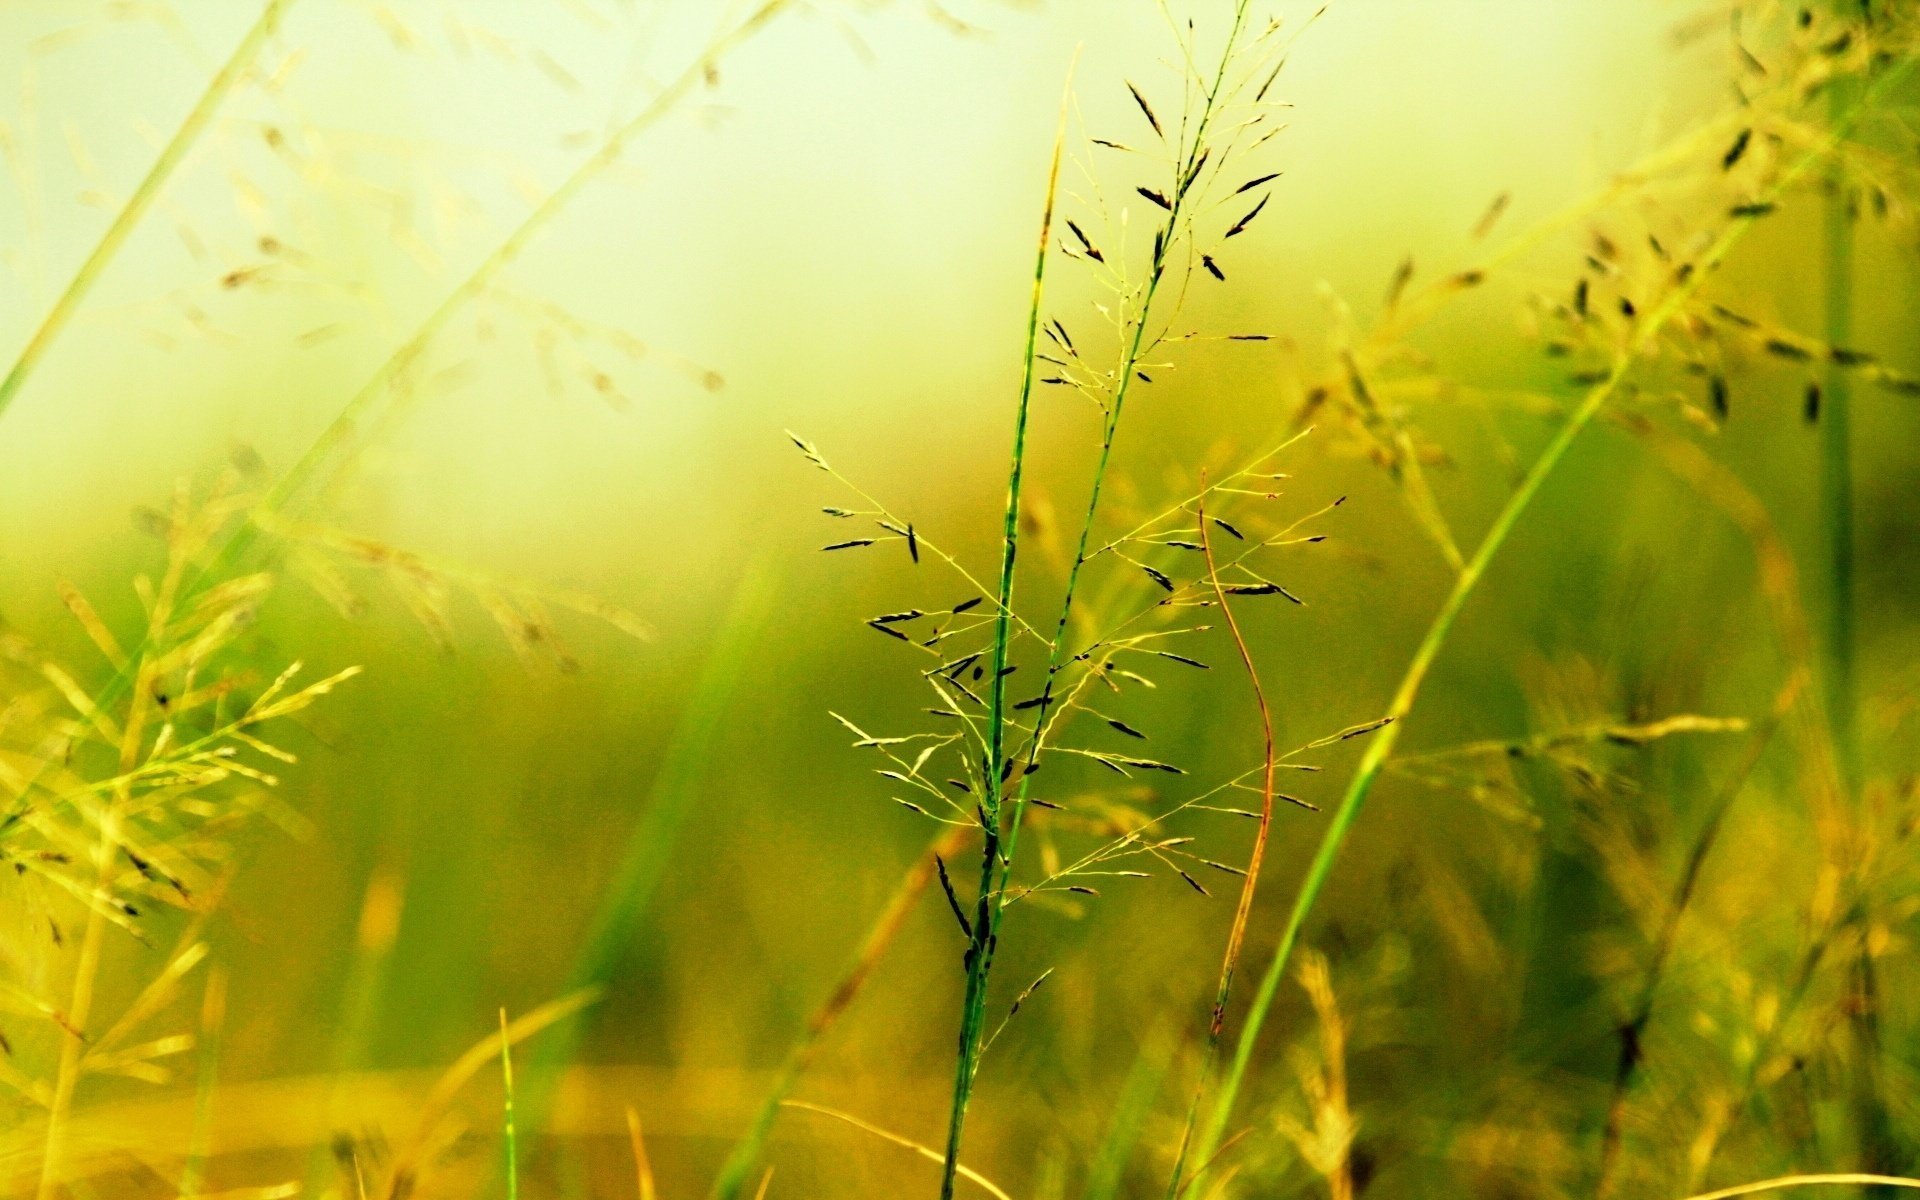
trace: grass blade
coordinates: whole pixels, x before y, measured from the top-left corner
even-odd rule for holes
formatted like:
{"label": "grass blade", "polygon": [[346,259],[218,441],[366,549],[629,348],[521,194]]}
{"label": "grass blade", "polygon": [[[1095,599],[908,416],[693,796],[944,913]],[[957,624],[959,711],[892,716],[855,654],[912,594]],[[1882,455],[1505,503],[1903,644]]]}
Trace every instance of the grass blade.
{"label": "grass blade", "polygon": [[970,829],[956,828],[946,831],[911,867],[876,920],[842,980],[811,1016],[801,1037],[791,1049],[749,1128],[728,1156],[710,1193],[714,1200],[736,1200],[743,1193],[786,1100],[810,1064],[826,1034],[847,1011],[880,960],[892,944],[918,900],[930,886],[941,858],[958,852],[972,835]]}
{"label": "grass blade", "polygon": [[507,1014],[504,1007],[499,1011],[500,1031],[499,1045],[503,1082],[503,1142],[507,1200],[518,1200],[519,1192],[518,1148],[514,1109],[514,1085]]}
{"label": "grass blade", "polygon": [[[693,804],[736,691],[749,666],[779,590],[777,577],[771,569],[755,566],[740,583],[711,652],[694,685],[692,695],[665,750],[642,811],[628,835],[621,862],[603,897],[570,976],[567,990],[605,987],[620,958],[642,932],[686,817]],[[568,1021],[545,1041],[527,1076],[523,1108],[537,1124],[560,1074],[574,1052],[580,1032],[576,1021]]]}
{"label": "grass blade", "polygon": [[0,417],[4,414],[24,384],[163,189],[279,24],[292,0],[269,0],[222,67],[216,73],[94,247],[33,332],[0,385]]}

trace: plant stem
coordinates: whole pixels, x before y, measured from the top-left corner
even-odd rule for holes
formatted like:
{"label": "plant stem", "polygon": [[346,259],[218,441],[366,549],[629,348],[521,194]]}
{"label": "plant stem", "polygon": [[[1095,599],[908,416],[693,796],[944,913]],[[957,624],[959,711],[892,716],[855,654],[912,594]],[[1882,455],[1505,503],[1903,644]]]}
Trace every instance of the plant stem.
{"label": "plant stem", "polygon": [[[1330,876],[1338,855],[1396,742],[1404,717],[1411,711],[1430,670],[1460,614],[1508,537],[1580,434],[1614,394],[1637,359],[1654,345],[1662,329],[1683,310],[1724,258],[1757,221],[1759,211],[1734,218],[1697,261],[1695,270],[1644,315],[1604,378],[1592,387],[1572,414],[1555,433],[1497,516],[1450,590],[1414,654],[1385,714],[1390,722],[1373,738],[1332,816],[1295,899],[1279,943],[1263,977],[1237,1043],[1229,1073],[1194,1155],[1206,1164],[1224,1132],[1249,1067],[1256,1042],[1307,917]],[[1906,57],[1886,69],[1840,119],[1833,122],[1826,137],[1781,173],[1767,193],[1777,198],[1823,161],[1878,97],[1911,72],[1916,58]],[[1197,1174],[1185,1195],[1197,1197],[1205,1172]]]}
{"label": "plant stem", "polygon": [[[1856,661],[1855,527],[1851,388],[1848,373],[1832,362],[1825,373],[1822,441],[1821,504],[1829,577],[1826,635],[1827,707],[1844,806],[1857,807],[1864,779],[1859,736]],[[1899,1153],[1881,1092],[1881,1041],[1877,976],[1873,960],[1863,947],[1848,968],[1859,1003],[1849,1006],[1848,1024],[1854,1057],[1850,1096],[1863,1165],[1873,1172],[1888,1172],[1894,1167]],[[1836,160],[1827,172],[1823,219],[1824,277],[1823,335],[1828,346],[1849,347],[1853,338],[1854,256],[1854,199],[1842,164]],[[1829,121],[1841,119],[1855,89],[1852,79],[1834,79],[1828,93]],[[1887,1195],[1886,1188],[1873,1188],[1869,1194]]]}
{"label": "plant stem", "polygon": [[941,1200],[951,1200],[957,1176],[966,1115],[977,1070],[984,1024],[986,992],[999,916],[1002,827],[1001,806],[1010,772],[1004,768],[1007,718],[1006,679],[1012,631],[1012,606],[1018,546],[1021,493],[1044,292],[1044,283],[1065,133],[1066,104],[1064,100],[1050,166],[1032,286],[1021,379],[1012,444],[993,641],[986,752],[982,775],[985,793],[982,810],[983,840],[979,889],[965,957],[966,981],[941,1184]]}
{"label": "plant stem", "polygon": [[812,1014],[800,1038],[795,1042],[747,1131],[727,1157],[710,1194],[713,1200],[736,1200],[744,1190],[785,1101],[812,1061],[825,1036],[852,1004],[876,966],[896,938],[917,901],[933,882],[938,858],[959,852],[973,833],[971,828],[952,828],[943,833],[909,868],[871,928],[839,984]]}
{"label": "plant stem", "polygon": [[1173,155],[1173,194],[1140,297],[1140,306],[1114,386],[1114,400],[1100,429],[1100,449],[1060,609],[1046,653],[1046,669],[1033,736],[1009,820],[1000,821],[1000,805],[1011,761],[1004,757],[1004,673],[1018,515],[1018,490],[1041,315],[1041,282],[1060,166],[1060,148],[1066,139],[1066,105],[1063,101],[1051,178],[1046,187],[1046,210],[1033,291],[1033,307],[1027,316],[1027,349],[1018,410],[1002,569],[1002,588],[995,641],[995,675],[989,713],[992,749],[987,760],[987,843],[980,854],[979,891],[966,958],[968,977],[960,1021],[960,1052],[954,1073],[954,1095],[947,1128],[947,1154],[941,1175],[941,1200],[951,1198],[987,1011],[987,988],[1006,904],[1006,879],[1011,876],[1027,799],[1027,777],[1041,750],[1041,733],[1068,636],[1068,625],[1094,528],[1121,418],[1146,341],[1146,334],[1191,187],[1198,176],[1196,164],[1253,0],[1240,0],[1192,135]]}
{"label": "plant stem", "polygon": [[1204,507],[1205,481],[1202,477],[1202,498],[1196,505],[1197,526],[1210,584],[1251,687],[1259,715],[1263,739],[1261,809],[1224,955],[1210,1018],[1201,1075],[1189,1109],[1179,1151],[1167,1182],[1166,1200],[1174,1200],[1184,1179],[1195,1126],[1216,1069],[1231,989],[1243,949],[1272,823],[1277,762],[1271,709],[1254,660],[1220,581]]}
{"label": "plant stem", "polygon": [[[1823,530],[1830,577],[1826,629],[1827,702],[1843,787],[1850,796],[1860,784],[1855,705],[1854,552],[1855,527],[1852,462],[1851,389],[1849,373],[1830,362],[1823,383],[1820,493]],[[1829,346],[1849,346],[1852,340],[1854,238],[1852,204],[1842,168],[1837,163],[1826,173],[1823,221],[1824,279],[1823,335]],[[1839,121],[1846,114],[1849,89],[1836,79],[1829,91],[1830,120]]]}
{"label": "plant stem", "polygon": [[1017,502],[1041,314],[1042,288],[1067,111],[1064,98],[1045,205],[1018,410],[1005,531],[1002,584],[994,650],[994,673],[990,702],[990,748],[985,768],[987,824],[978,898],[966,957],[967,975],[952,1107],[943,1166],[942,1200],[951,1200],[967,1109],[978,1064],[991,966],[1028,793],[1027,777],[1040,751],[1042,727],[1062,660],[1068,624],[1089,548],[1119,424],[1137,365],[1146,346],[1146,332],[1191,186],[1198,176],[1194,166],[1224,83],[1251,0],[1239,0],[1217,73],[1209,85],[1193,138],[1177,147],[1173,195],[1142,293],[1141,303],[1116,380],[1113,401],[1103,424],[1101,447],[1048,656],[1034,733],[1009,820],[1002,821],[1001,807],[1012,761],[1004,757],[1004,684],[1013,568],[1018,530]]}
{"label": "plant stem", "polygon": [[503,1087],[503,1163],[507,1200],[518,1200],[519,1192],[518,1133],[515,1120],[514,1101],[514,1083],[506,1012],[503,1007],[499,1012],[500,1034],[500,1051]]}
{"label": "plant stem", "polygon": [[273,33],[292,0],[267,0],[258,17],[214,76],[89,254],[28,339],[4,379],[0,379],[0,415],[4,414],[31,374],[150,207],[233,88],[250,67],[266,41]]}
{"label": "plant stem", "polygon": [[[58,1184],[71,1105],[85,1070],[89,1043],[84,1036],[96,997],[107,922],[102,911],[112,895],[111,885],[121,845],[121,832],[132,797],[132,774],[146,750],[146,731],[153,699],[152,681],[157,675],[157,656],[144,653],[127,664],[134,683],[118,747],[119,781],[105,802],[95,849],[95,894],[89,903],[66,1013],[67,1029],[62,1032],[54,1085],[48,1105],[37,1200],[52,1200]],[[156,592],[143,645],[153,647],[165,644],[176,609],[187,558],[178,546],[171,547],[168,567]]]}

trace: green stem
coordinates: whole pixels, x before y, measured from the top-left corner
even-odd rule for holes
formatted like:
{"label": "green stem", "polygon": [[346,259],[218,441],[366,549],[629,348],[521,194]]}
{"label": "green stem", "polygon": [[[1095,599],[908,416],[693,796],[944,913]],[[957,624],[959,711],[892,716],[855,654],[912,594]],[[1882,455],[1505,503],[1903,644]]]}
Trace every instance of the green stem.
{"label": "green stem", "polygon": [[[1427,676],[1462,610],[1514,529],[1576,439],[1611,398],[1636,360],[1652,347],[1663,328],[1682,311],[1729,252],[1759,219],[1756,214],[1736,217],[1702,255],[1689,277],[1644,315],[1605,378],[1591,388],[1567,421],[1559,428],[1493,522],[1446,597],[1417,648],[1386,713],[1389,723],[1374,736],[1331,818],[1297,894],[1278,945],[1263,976],[1236,1045],[1232,1064],[1193,1158],[1208,1164],[1233,1112],[1259,1036],[1303,926],[1328,879],[1342,847],[1396,743],[1404,717],[1412,710]],[[1782,172],[1768,193],[1776,197],[1798,182],[1838,145],[1876,98],[1909,74],[1916,60],[1910,56],[1888,68],[1832,126],[1826,138]],[[1205,1175],[1204,1166],[1193,1179],[1185,1195],[1197,1198]]]}
{"label": "green stem", "polygon": [[[1850,795],[1859,787],[1859,750],[1855,725],[1854,528],[1850,376],[1836,364],[1830,364],[1823,381],[1821,464],[1821,507],[1829,569],[1830,594],[1827,615],[1827,701],[1842,782]],[[1824,337],[1829,346],[1849,346],[1852,340],[1854,238],[1852,204],[1839,166],[1827,172],[1823,227],[1824,261]],[[1828,97],[1834,120],[1845,114],[1848,89],[1836,79]]]}
{"label": "green stem", "polygon": [[33,332],[0,385],[0,415],[4,413],[35,368],[156,199],[166,183],[274,31],[292,0],[268,0],[255,20],[155,160],[94,247]]}
{"label": "green stem", "polygon": [[[1003,822],[1001,810],[1010,764],[1005,755],[1004,679],[1010,632],[1011,591],[1018,526],[1017,502],[1041,314],[1041,292],[1066,114],[1064,103],[1037,264],[1016,428],[1004,538],[1000,603],[993,654],[994,670],[989,704],[990,744],[985,769],[987,823],[976,906],[966,956],[967,975],[949,1128],[943,1163],[941,1200],[952,1200],[966,1115],[979,1062],[991,968],[1005,909],[1005,885],[1011,873],[1028,795],[1027,773],[1023,774],[1013,798],[1011,817]],[[1102,431],[1102,443],[1048,656],[1040,704],[1025,765],[1030,769],[1039,753],[1043,728],[1066,641],[1066,633],[1089,548],[1122,412],[1142,353],[1154,304],[1178,230],[1186,196],[1196,177],[1194,162],[1216,107],[1251,0],[1239,0],[1216,76],[1211,82],[1191,141],[1183,143],[1175,157],[1174,196],[1161,232]]]}
{"label": "green stem", "polygon": [[982,809],[983,839],[979,891],[965,958],[967,973],[941,1186],[942,1200],[951,1199],[956,1181],[965,1120],[980,1056],[987,986],[998,925],[1002,834],[1001,810],[1008,773],[1004,768],[1007,718],[1006,678],[1012,633],[1012,607],[1018,544],[1020,505],[1049,246],[1064,139],[1065,103],[1052,157],[1034,272],[1010,463],[993,642],[986,752],[982,773],[985,794]]}
{"label": "green stem", "polygon": [[[1838,364],[1830,364],[1825,373],[1820,488],[1830,590],[1826,616],[1826,700],[1840,783],[1845,801],[1857,802],[1863,782],[1856,679],[1855,526],[1851,378]],[[1879,991],[1872,959],[1862,952],[1849,967],[1859,1004],[1850,1007],[1848,1023],[1855,1057],[1850,1096],[1863,1165],[1872,1171],[1891,1171],[1899,1156],[1880,1085],[1882,1048],[1878,1013]],[[1827,172],[1823,219],[1824,285],[1823,335],[1829,346],[1851,346],[1853,334],[1854,262],[1854,203],[1842,165],[1836,161]],[[1834,79],[1828,94],[1829,120],[1842,118],[1855,88],[1851,79]],[[1890,1189],[1874,1188],[1869,1194],[1885,1196]]]}

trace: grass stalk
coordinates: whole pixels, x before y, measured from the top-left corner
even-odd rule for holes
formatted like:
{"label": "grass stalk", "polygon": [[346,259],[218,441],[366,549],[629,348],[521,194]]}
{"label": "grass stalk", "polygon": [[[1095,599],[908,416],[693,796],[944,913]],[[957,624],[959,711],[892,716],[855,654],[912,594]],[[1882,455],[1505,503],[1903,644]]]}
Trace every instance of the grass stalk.
{"label": "grass stalk", "polygon": [[[984,774],[988,790],[986,844],[983,849],[979,893],[966,956],[967,977],[941,1193],[942,1200],[951,1200],[958,1157],[984,1030],[987,987],[1005,905],[1005,883],[1010,876],[1028,794],[1027,773],[1023,773],[1011,805],[1011,818],[1003,822],[1000,810],[1011,762],[1004,756],[1005,704],[1004,671],[1010,635],[1009,611],[1018,529],[1018,483],[1024,463],[1024,443],[1041,319],[1042,288],[1068,107],[1063,103],[1045,206],[1018,409],[1003,553],[1003,574],[994,648],[994,674],[989,707],[990,751]],[[1041,734],[1060,668],[1082,571],[1086,562],[1125,402],[1147,342],[1147,332],[1190,191],[1199,174],[1194,167],[1226,80],[1252,0],[1239,0],[1216,74],[1208,85],[1192,139],[1183,141],[1175,158],[1175,185],[1117,376],[1112,402],[1103,421],[1101,445],[1048,653],[1040,704],[1025,766],[1032,768],[1041,748]]]}
{"label": "grass stalk", "polygon": [[1001,807],[1008,776],[1004,769],[1008,715],[1006,677],[1013,633],[1012,608],[1020,527],[1020,504],[1052,226],[1064,145],[1067,106],[1063,100],[1048,176],[1033,277],[1011,452],[993,640],[984,771],[983,836],[979,892],[965,957],[966,981],[941,1184],[941,1200],[951,1200],[960,1166],[959,1156],[984,1028],[986,995],[1001,904],[1002,837]]}
{"label": "grass stalk", "polygon": [[[88,1044],[84,1035],[93,1010],[107,924],[103,900],[96,899],[88,908],[65,1017],[69,1030],[62,1034],[54,1084],[48,1107],[36,1200],[53,1200],[65,1147],[66,1123],[82,1073]],[[132,778],[146,745],[146,731],[153,704],[152,682],[157,674],[155,656],[143,653],[129,660],[129,671],[134,684],[119,741],[119,780],[105,800],[95,852],[95,897],[108,897],[121,848],[121,831],[132,796]],[[185,554],[170,553],[168,567],[158,587],[145,632],[145,646],[163,645],[175,614],[187,562]]]}
{"label": "grass stalk", "polygon": [[268,0],[260,12],[147,171],[22,348],[4,379],[0,379],[0,417],[4,413],[161,192],[278,26],[292,0]]}
{"label": "grass stalk", "polygon": [[1830,1173],[1785,1176],[1695,1195],[1686,1200],[1725,1200],[1772,1191],[1815,1186],[1870,1186],[1899,1189],[1920,1189],[1920,1180],[1867,1173]]}
{"label": "grass stalk", "polygon": [[[1851,378],[1848,372],[1830,361],[1822,383],[1820,509],[1829,590],[1825,633],[1828,712],[1845,792],[1855,794],[1860,784],[1860,765],[1856,726],[1855,642],[1855,536]],[[1823,335],[1829,347],[1853,344],[1854,205],[1843,169],[1836,164],[1826,173],[1822,225],[1823,271]],[[1848,108],[1848,80],[1835,80],[1828,93],[1830,120],[1841,120]]]}
{"label": "grass stalk", "polygon": [[227,973],[216,966],[209,975],[203,996],[198,1050],[200,1059],[195,1091],[193,1124],[188,1155],[179,1186],[180,1200],[194,1200],[201,1196],[209,1152],[209,1137],[213,1116],[214,1099],[226,1012]]}
{"label": "grass stalk", "polygon": [[1260,720],[1263,743],[1261,799],[1258,821],[1224,954],[1210,1017],[1200,1077],[1189,1110],[1176,1160],[1169,1175],[1166,1197],[1174,1200],[1187,1173],[1188,1157],[1197,1121],[1213,1081],[1225,1028],[1227,1007],[1243,949],[1272,824],[1277,764],[1272,711],[1252,654],[1221,583],[1205,510],[1205,480],[1202,476],[1202,498],[1196,505],[1197,528],[1206,564],[1208,581],[1252,690]]}
{"label": "grass stalk", "polygon": [[848,1010],[903,927],[909,914],[933,881],[938,859],[959,853],[974,832],[964,827],[946,830],[909,868],[866,936],[843,977],[831,993],[811,1015],[800,1038],[792,1046],[746,1132],[725,1160],[710,1194],[713,1200],[738,1200],[747,1187],[785,1101],[813,1061],[824,1038]]}
{"label": "grass stalk", "polygon": [[[584,940],[564,991],[605,988],[620,960],[639,936],[673,855],[687,815],[698,798],[699,783],[713,758],[716,738],[726,721],[731,702],[759,647],[759,639],[780,590],[772,569],[755,565],[739,585],[709,655],[694,684],[691,697],[665,749],[643,806],[628,834],[620,862]],[[562,1021],[546,1036],[527,1074],[522,1106],[532,1126],[539,1125],[559,1078],[578,1045],[583,1017],[576,1015]]]}
{"label": "grass stalk", "polygon": [[512,1049],[506,1012],[503,1006],[499,1011],[500,1034],[500,1051],[503,1087],[503,1153],[507,1200],[519,1200],[519,1183],[518,1137],[514,1109],[515,1092],[512,1065]]}
{"label": "grass stalk", "polygon": [[[1257,1041],[1306,920],[1332,872],[1339,853],[1392,750],[1432,666],[1447,641],[1458,618],[1505,542],[1581,433],[1617,391],[1629,371],[1671,320],[1681,313],[1717,267],[1759,219],[1757,214],[1736,216],[1700,256],[1693,272],[1646,312],[1604,378],[1591,387],[1567,420],[1559,427],[1494,520],[1455,581],[1418,646],[1388,708],[1389,722],[1369,745],[1332,816],[1300,886],[1276,950],[1262,978],[1241,1033],[1221,1092],[1205,1125],[1195,1156],[1206,1164],[1224,1132],[1245,1081]],[[1777,198],[1821,164],[1878,98],[1911,73],[1916,60],[1910,55],[1889,66],[1832,125],[1823,139],[1784,170],[1767,192]],[[1199,1197],[1206,1172],[1200,1171],[1186,1192],[1187,1197]]]}
{"label": "grass stalk", "polygon": [[[1825,630],[1827,707],[1842,793],[1850,808],[1858,802],[1864,780],[1858,726],[1858,687],[1856,677],[1855,523],[1851,379],[1839,366],[1830,362],[1823,381],[1820,506],[1829,588]],[[1872,957],[1862,948],[1849,968],[1859,1003],[1850,1006],[1848,1024],[1854,1058],[1850,1098],[1864,1167],[1882,1173],[1894,1169],[1899,1152],[1881,1093],[1882,1050],[1877,975]],[[1829,346],[1851,346],[1853,332],[1855,248],[1855,199],[1841,164],[1833,164],[1826,175],[1823,214],[1823,336]],[[1839,78],[1828,89],[1829,120],[1845,114],[1853,81]],[[1886,1188],[1873,1188],[1868,1194],[1886,1195]]]}
{"label": "grass stalk", "polygon": [[641,1121],[636,1109],[630,1106],[626,1110],[626,1117],[630,1148],[635,1167],[637,1200],[656,1200],[656,1183],[645,1141]]}

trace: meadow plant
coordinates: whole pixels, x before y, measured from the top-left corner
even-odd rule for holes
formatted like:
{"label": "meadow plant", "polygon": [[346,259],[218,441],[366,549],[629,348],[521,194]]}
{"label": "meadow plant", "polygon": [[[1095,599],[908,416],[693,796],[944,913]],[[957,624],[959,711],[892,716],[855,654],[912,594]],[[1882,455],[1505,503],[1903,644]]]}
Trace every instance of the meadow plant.
{"label": "meadow plant", "polygon": [[[1212,295],[1258,286],[1261,237],[1282,213],[1283,65],[1302,23],[1241,0],[1187,16],[1164,4],[1172,70],[1081,80],[1125,117],[1087,120],[1070,86],[1046,172],[1012,402],[1006,494],[989,563],[973,563],[949,517],[910,513],[873,495],[806,436],[791,441],[833,487],[821,553],[915,578],[907,597],[858,623],[899,657],[924,703],[910,716],[836,699],[833,715],[898,806],[934,827],[833,986],[810,1013],[712,1179],[719,1200],[773,1193],[766,1146],[783,1110],[823,1115],[938,1164],[942,1200],[966,1186],[1009,1197],[966,1134],[995,1048],[1062,968],[1008,979],[1002,936],[1052,951],[1041,917],[1078,917],[1104,892],[1152,878],[1202,897],[1233,888],[1216,974],[1192,982],[1196,1010],[1157,1027],[1100,1113],[1097,1143],[1049,1151],[1032,1194],[1206,1200],[1241,1195],[1737,1196],[1809,1185],[1920,1188],[1910,942],[1920,804],[1901,701],[1876,707],[1864,689],[1855,431],[1863,404],[1920,396],[1898,349],[1860,346],[1863,247],[1908,249],[1915,234],[1911,123],[1920,12],[1883,0],[1817,6],[1731,0],[1677,26],[1683,43],[1723,49],[1734,96],[1585,199],[1508,238],[1520,199],[1499,191],[1469,229],[1474,258],[1433,275],[1405,258],[1374,305],[1330,295],[1330,336],[1314,353],[1273,329],[1196,329]],[[438,291],[277,475],[250,452],[137,520],[159,542],[158,568],[134,577],[139,622],[119,628],[69,584],[59,596],[99,661],[75,665],[8,630],[0,639],[0,853],[13,868],[0,983],[0,1081],[12,1094],[0,1178],[43,1199],[93,1192],[118,1143],[84,1126],[86,1099],[107,1076],[192,1087],[193,1135],[183,1156],[156,1166],[168,1191],[203,1195],[230,1001],[207,937],[247,818],[303,824],[274,798],[294,724],[356,670],[310,674],[249,635],[278,578],[296,578],[349,617],[366,612],[369,582],[389,590],[438,646],[457,643],[459,601],[484,611],[526,665],[576,670],[559,613],[648,637],[653,628],[620,604],[355,533],[324,510],[426,389],[426,370],[463,322],[515,313],[552,388],[630,404],[608,361],[661,364],[708,392],[721,376],[514,280],[512,268],[660,123],[716,82],[721,65],[802,2],[742,6]],[[1508,549],[1603,429],[1750,550],[1769,678],[1740,710],[1704,702],[1712,663],[1648,664],[1643,611],[1621,612],[1618,661],[1533,653],[1510,665],[1524,728],[1403,750],[1399,741]],[[648,925],[778,587],[764,570],[741,586],[556,1000],[499,1021],[427,1087],[399,1126],[311,1146],[308,1180],[250,1190],[257,1200],[314,1192],[402,1199],[439,1189],[466,1136],[457,1099],[497,1061],[502,1092],[497,1192],[543,1187],[541,1136],[588,1007],[617,983],[620,957]],[[1444,572],[1445,585],[1385,704],[1352,726],[1294,713],[1254,622],[1305,621],[1312,591],[1293,576],[1343,502],[1291,477],[1310,449],[1373,464]],[[951,922],[954,1048],[943,1139],[926,1144],[878,1119],[792,1096],[936,886]],[[279,35],[294,0],[263,4],[0,377],[0,417],[25,394],[94,289]],[[1140,412],[1211,354],[1257,355],[1277,380],[1261,426],[1175,468],[1163,493],[1125,477]],[[1322,902],[1377,789],[1386,783],[1460,806],[1458,845],[1419,844],[1378,865],[1384,900],[1331,919]],[[1719,440],[1749,418],[1810,436],[1813,520],[1782,513]],[[1249,709],[1258,758],[1225,764],[1164,750],[1180,674]],[[1818,216],[1818,311],[1728,280],[1754,242],[1806,211]],[[1514,301],[1521,369],[1492,379],[1444,363],[1435,328],[1462,309]],[[369,885],[341,1048],[360,1041],[395,935],[398,883]],[[1056,473],[1039,421],[1083,426],[1071,503],[1035,499]],[[1361,757],[1329,810],[1286,789],[1352,741]],[[1273,847],[1318,838],[1281,911],[1262,899]],[[622,1133],[640,1200],[661,1192],[637,1107],[624,1107]],[[1500,471],[1463,482],[1456,468],[1487,447],[1450,446],[1462,409],[1477,413]],[[1301,1028],[1276,1035],[1286,981],[1299,984]],[[1470,535],[1454,498],[1470,491],[1490,516]],[[1325,733],[1285,748],[1281,717]],[[184,912],[155,954],[156,909]],[[173,1011],[204,965],[197,1014]],[[115,952],[146,951],[130,987]],[[265,269],[237,267],[221,286],[236,291]],[[258,249],[282,266],[293,256],[270,234]]]}

